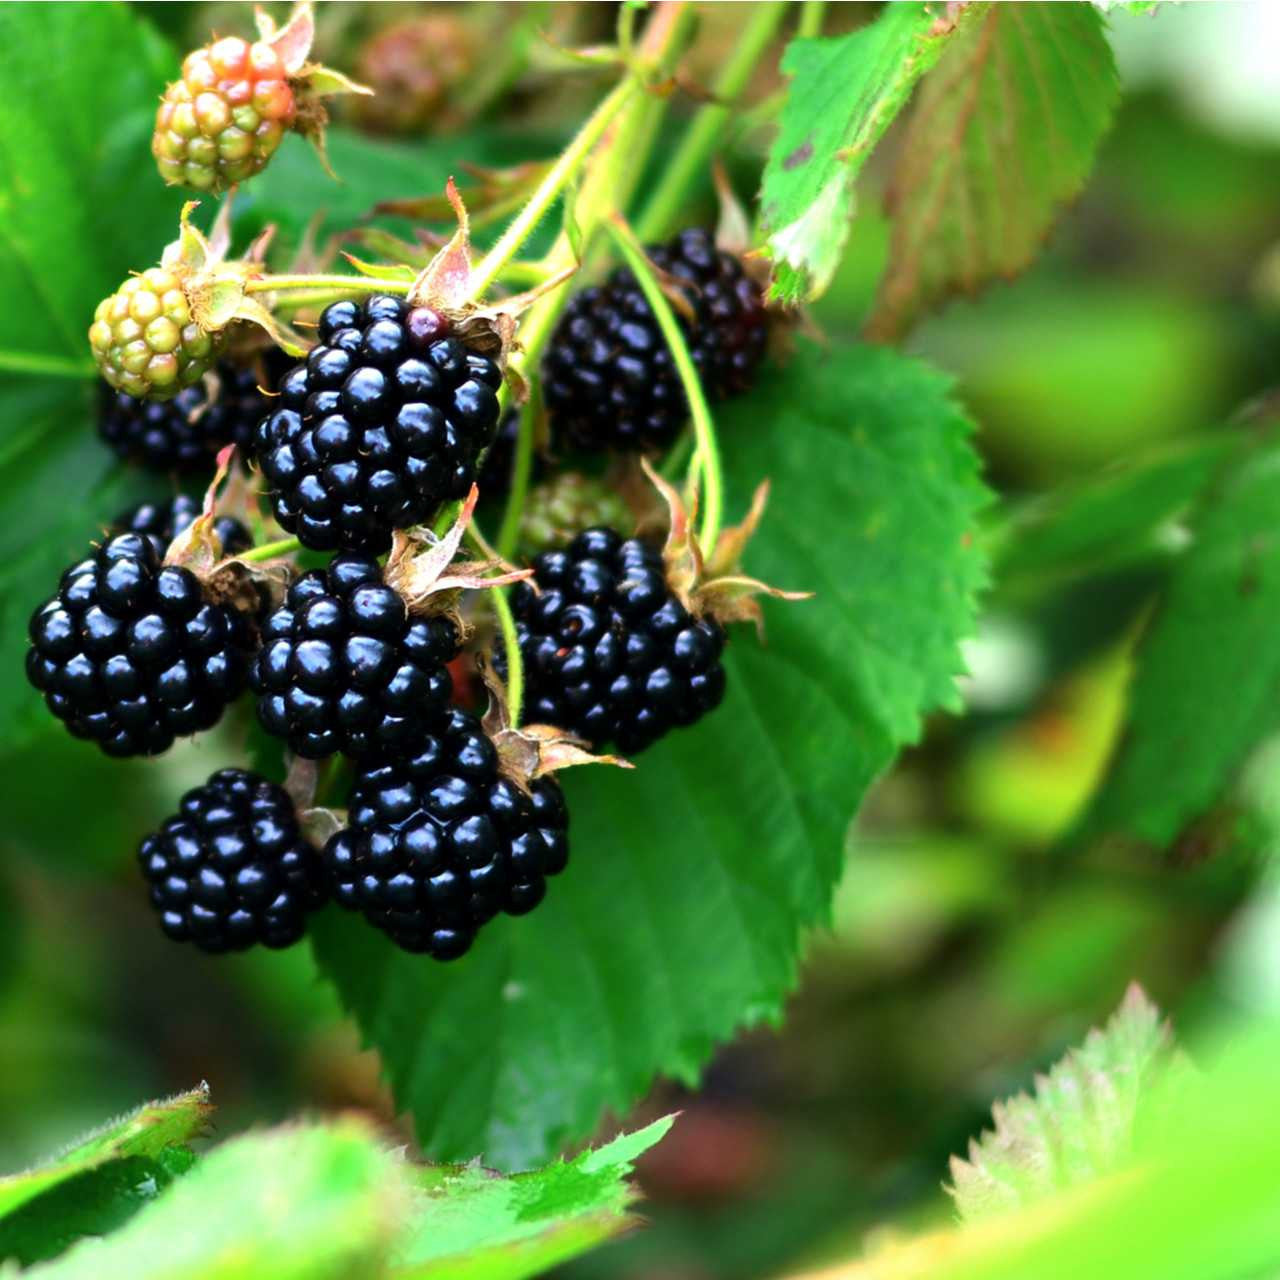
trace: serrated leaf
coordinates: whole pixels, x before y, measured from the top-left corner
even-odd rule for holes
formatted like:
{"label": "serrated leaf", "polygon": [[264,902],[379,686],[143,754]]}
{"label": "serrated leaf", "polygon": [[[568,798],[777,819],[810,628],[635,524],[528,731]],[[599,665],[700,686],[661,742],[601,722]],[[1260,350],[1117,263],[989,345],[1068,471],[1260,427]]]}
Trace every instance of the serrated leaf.
{"label": "serrated leaf", "polygon": [[476,1165],[423,1168],[410,1176],[419,1193],[414,1200],[410,1225],[396,1252],[390,1274],[396,1280],[522,1280],[540,1274],[626,1230],[635,1221],[627,1212],[634,1193],[626,1180],[636,1159],[664,1136],[673,1121],[670,1116],[598,1148],[530,1172],[504,1177]]}
{"label": "serrated leaf", "polygon": [[112,454],[95,437],[96,408],[89,391],[95,372],[85,336],[95,307],[129,272],[156,262],[176,223],[181,196],[158,183],[148,145],[157,96],[176,61],[158,37],[124,4],[0,5],[0,225],[0,294],[8,301],[0,316],[0,413],[6,428],[0,448],[0,502],[24,514],[0,528],[0,738],[7,750],[19,743],[37,716],[48,720],[22,672],[26,617],[55,587],[58,573],[143,487],[118,467]]}
{"label": "serrated leaf", "polygon": [[114,1161],[132,1157],[155,1158],[169,1148],[186,1143],[204,1130],[211,1112],[207,1085],[167,1099],[148,1103],[80,1139],[47,1163],[25,1172],[0,1178],[0,1217],[7,1215],[61,1183]]}
{"label": "serrated leaf", "polygon": [[1020,1094],[993,1107],[995,1127],[970,1143],[968,1159],[951,1158],[952,1193],[959,1213],[967,1221],[979,1220],[1027,1206],[1065,1189],[1083,1185],[1117,1170],[1131,1154],[1141,1111],[1161,1101],[1158,1086],[1171,1069],[1182,1067],[1182,1060],[1175,1054],[1171,1027],[1135,982],[1104,1029],[1091,1031],[1080,1048],[1073,1050],[1035,1083],[1033,1095]]}
{"label": "serrated leaf", "polygon": [[424,1146],[438,1158],[481,1156],[496,1167],[526,1167],[593,1129],[605,1108],[624,1109],[662,1073],[693,1081],[715,1044],[741,1027],[775,1019],[793,982],[802,932],[826,918],[850,818],[868,784],[918,732],[925,711],[954,703],[959,641],[970,632],[985,562],[972,534],[986,495],[969,442],[970,424],[949,398],[946,378],[889,350],[859,346],[825,355],[808,346],[720,417],[731,506],[744,507],[760,478],[772,478],[771,502],[746,558],[747,570],[781,586],[815,590],[813,601],[765,605],[767,643],[740,628],[727,649],[728,691],[724,704],[693,730],[674,733],[641,756],[634,771],[572,770],[564,783],[572,815],[570,864],[535,913],[489,924],[466,957],[445,967],[398,951],[358,919],[332,909],[312,929],[318,958],[381,1058],[399,1104],[412,1112]]}
{"label": "serrated leaf", "polygon": [[1099,14],[1087,3],[1034,3],[974,5],[962,18],[936,66],[921,84],[889,187],[888,203],[893,225],[888,266],[868,326],[869,335],[884,341],[900,336],[919,312],[960,291],[970,293],[994,278],[1012,276],[1030,264],[1062,205],[1080,191],[1119,99],[1118,75]]}
{"label": "serrated leaf", "polygon": [[223,1144],[125,1226],[104,1239],[82,1242],[61,1258],[23,1273],[39,1280],[103,1280],[104,1276],[141,1280],[359,1280],[380,1275],[408,1202],[402,1162],[381,1148],[365,1123],[350,1119],[323,1126],[295,1126],[244,1136]]}
{"label": "serrated leaf", "polygon": [[1280,726],[1280,652],[1273,641],[1280,622],[1280,538],[1275,515],[1280,499],[1280,446],[1268,441],[1239,459],[1212,485],[1191,525],[1193,543],[1179,561],[1140,648],[1122,743],[1083,827],[1087,835],[1123,834],[1164,847],[1219,800],[1254,746]]}
{"label": "serrated leaf", "polygon": [[916,81],[940,55],[953,24],[936,18],[922,3],[889,4],[871,24],[842,36],[793,39],[782,56],[781,71],[792,79],[764,175],[760,200],[766,251],[775,264],[770,299],[795,304],[823,292],[837,265],[850,227],[855,180],[872,149],[906,102]]}

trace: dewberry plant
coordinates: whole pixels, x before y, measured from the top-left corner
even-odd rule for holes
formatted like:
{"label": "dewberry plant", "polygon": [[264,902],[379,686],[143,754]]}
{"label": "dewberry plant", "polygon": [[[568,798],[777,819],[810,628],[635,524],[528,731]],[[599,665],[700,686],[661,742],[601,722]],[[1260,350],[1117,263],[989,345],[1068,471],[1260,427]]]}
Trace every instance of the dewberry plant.
{"label": "dewberry plant", "polygon": [[[1265,646],[1264,608],[1212,635],[1195,603],[1224,560],[1250,549],[1266,601],[1276,467],[1257,430],[1193,466],[1040,508],[995,506],[950,377],[902,349],[915,323],[955,296],[1021,272],[1083,185],[1120,95],[1104,17],[1093,5],[901,3],[855,14],[812,2],[745,5],[728,47],[710,45],[710,14],[687,0],[621,4],[604,39],[532,35],[540,8],[511,25],[494,71],[444,76],[419,103],[367,104],[414,88],[387,30],[347,75],[340,31],[320,64],[326,18],[304,2],[182,54],[125,5],[12,6],[0,12],[0,76],[22,89],[0,113],[0,155],[33,155],[19,198],[0,201],[0,361],[15,422],[7,466],[0,722],[15,754],[69,732],[86,770],[151,756],[165,801],[117,854],[167,939],[208,955],[308,946],[429,1158],[528,1170],[580,1145],[664,1077],[694,1085],[715,1048],[743,1029],[779,1022],[810,933],[829,922],[851,822],[867,792],[938,713],[956,713],[984,589],[1120,553],[1176,510],[1197,512],[1196,534],[1158,590],[1162,608],[1137,641],[1129,732],[1076,838],[1137,835],[1164,846],[1215,809],[1275,724]],[[355,1121],[269,1131],[196,1155],[208,1099],[200,1091],[146,1107],[34,1173],[0,1181],[0,1251],[29,1265],[88,1235],[50,1274],[139,1274],[207,1195],[220,1205],[176,1267],[247,1248],[246,1276],[298,1236],[296,1275],[533,1275],[627,1226],[625,1174],[666,1121],[513,1182],[470,1166],[414,1166]],[[1134,1118],[1158,1084],[1183,1130],[1195,1095],[1156,1008],[1134,987],[1116,1015],[951,1167],[962,1217],[1023,1213],[1087,1180],[1062,1151],[1087,1147],[1094,1179],[1174,1180],[1170,1138],[1144,1146]],[[872,155],[888,174],[880,261],[858,337],[823,332],[813,310],[844,270],[863,171]],[[495,101],[542,76],[575,94],[574,124],[550,138],[498,137],[481,122]],[[1211,721],[1212,745],[1162,731],[1163,711],[1176,726]],[[44,46],[73,51],[38,96]],[[1213,654],[1201,688],[1181,678],[1191,651]],[[371,141],[359,123],[410,130],[412,144]],[[273,1196],[284,1207],[272,1224],[252,1217]],[[180,782],[174,749],[204,771]]]}

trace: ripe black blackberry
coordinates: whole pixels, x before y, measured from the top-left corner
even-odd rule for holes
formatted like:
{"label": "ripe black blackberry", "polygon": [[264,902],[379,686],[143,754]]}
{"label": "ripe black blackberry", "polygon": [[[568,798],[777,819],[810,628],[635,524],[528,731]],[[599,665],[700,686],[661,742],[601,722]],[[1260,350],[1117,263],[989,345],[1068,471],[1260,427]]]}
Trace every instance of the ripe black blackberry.
{"label": "ripe black blackberry", "polygon": [[174,941],[189,941],[206,952],[239,951],[255,944],[281,949],[301,939],[308,914],[327,899],[321,858],[301,833],[292,801],[282,787],[241,769],[230,768],[215,772],[204,784],[185,793],[178,812],[140,842],[139,859],[162,929]]}
{"label": "ripe black blackberry", "polygon": [[272,487],[275,515],[280,524],[309,548],[380,553],[388,548],[391,530],[427,522],[444,500],[464,497],[475,479],[477,453],[493,439],[498,423],[499,365],[449,334],[449,323],[436,311],[384,295],[361,302],[336,302],[324,311],[319,324],[319,344],[280,381],[278,406],[258,425],[256,440],[259,463]]}
{"label": "ripe black blackberry", "polygon": [[[602,286],[585,288],[571,300],[552,338],[543,364],[543,390],[554,436],[580,449],[652,451],[667,447],[689,419],[687,398],[651,309],[630,268],[619,267]],[[692,321],[676,310],[707,397],[715,401],[747,390],[764,353],[767,333],[763,296],[736,258],[716,248],[710,231],[690,228],[665,245],[647,250],[652,262],[676,282],[693,315]]]}
{"label": "ripe black blackberry", "polygon": [[358,757],[394,754],[407,750],[420,732],[444,714],[452,687],[446,665],[458,652],[458,632],[447,616],[411,616],[401,595],[386,583],[376,559],[340,554],[325,569],[306,572],[290,586],[285,602],[263,625],[263,644],[249,669],[260,721],[269,732],[285,739],[294,753],[316,759],[339,751]]}
{"label": "ripe black blackberry", "polygon": [[454,709],[434,732],[422,734],[413,753],[399,762],[364,767],[355,777],[349,803],[349,826],[332,837],[322,851],[335,901],[359,912],[406,950],[446,960],[461,956],[470,946],[479,928],[500,911],[517,916],[534,908],[545,894],[545,878],[564,869],[568,854],[568,816],[558,784],[545,777],[531,781],[528,794],[500,771],[498,749],[474,714]]}
{"label": "ripe black blackberry", "polygon": [[[146,502],[118,516],[111,526],[113,532],[131,531],[145,534],[152,540],[162,558],[172,540],[191,525],[201,512],[201,503],[187,494],[179,494],[166,503]],[[234,517],[223,515],[214,518],[213,528],[219,539],[225,555],[236,555],[252,547],[252,538],[247,528]]]}
{"label": "ripe black blackberry", "polygon": [[579,534],[564,550],[544,552],[532,561],[539,594],[526,582],[515,587],[512,604],[524,667],[526,720],[559,725],[597,747],[612,742],[627,756],[639,752],[674,727],[691,725],[721,702],[726,676],[720,660],[727,633],[712,617],[695,618],[668,585],[660,552],[637,539],[625,539],[613,529],[598,527]]}
{"label": "ripe black blackberry", "polygon": [[101,382],[99,436],[122,458],[159,471],[204,472],[211,470],[216,453],[227,444],[236,444],[243,455],[250,456],[256,425],[271,408],[271,400],[258,388],[261,381],[281,371],[282,357],[273,350],[262,362],[241,366],[224,360],[216,368],[219,386],[217,397],[210,401],[203,381],[180,390],[171,400],[141,400]]}
{"label": "ripe black blackberry", "polygon": [[245,684],[252,633],[249,621],[236,608],[209,600],[199,579],[186,568],[163,565],[152,538],[136,531],[115,535],[94,554],[65,570],[57,593],[34,613],[29,626],[28,677],[73,736],[95,740],[105,753],[115,756],[155,754],[167,749],[175,739],[211,727]]}

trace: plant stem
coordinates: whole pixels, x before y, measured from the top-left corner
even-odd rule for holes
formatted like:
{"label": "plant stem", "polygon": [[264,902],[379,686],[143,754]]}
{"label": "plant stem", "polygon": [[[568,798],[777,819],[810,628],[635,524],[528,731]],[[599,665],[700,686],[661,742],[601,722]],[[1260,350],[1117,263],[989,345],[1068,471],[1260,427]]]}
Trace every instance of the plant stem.
{"label": "plant stem", "polygon": [[531,480],[534,426],[537,414],[536,396],[523,406],[507,500],[498,534],[497,551],[504,560],[511,560],[518,543],[521,519]]}
{"label": "plant stem", "polygon": [[524,680],[522,659],[517,638],[514,620],[506,594],[506,588],[495,588],[490,592],[494,611],[497,616],[506,655],[507,675],[507,695],[510,723],[513,728],[519,727],[522,710]]}
{"label": "plant stem", "polygon": [[699,532],[699,541],[706,556],[711,557],[718,537],[722,515],[722,470],[712,417],[692,358],[678,320],[636,235],[616,213],[608,221],[607,228],[642,289],[670,351],[688,402],[697,448],[695,460],[701,468],[705,498]]}
{"label": "plant stem", "polygon": [[599,105],[552,167],[524,207],[492,248],[474,270],[471,279],[472,296],[479,297],[498,276],[507,262],[514,258],[538,223],[575,175],[610,123],[639,88],[637,77],[628,74]]}
{"label": "plant stem", "polygon": [[803,0],[800,22],[797,27],[797,36],[804,38],[811,38],[820,35],[825,8],[825,0]]}
{"label": "plant stem", "polygon": [[685,200],[688,190],[706,170],[711,156],[733,112],[733,102],[742,93],[760,57],[772,39],[788,7],[786,0],[770,0],[753,6],[750,19],[713,88],[717,101],[700,108],[637,224],[637,232],[643,242],[655,240],[668,233]]}
{"label": "plant stem", "polygon": [[289,537],[274,542],[254,547],[248,551],[241,554],[237,558],[246,562],[255,563],[275,558],[292,553],[301,549],[301,545],[297,537]]}
{"label": "plant stem", "polygon": [[289,290],[309,292],[338,289],[349,292],[386,293],[404,296],[409,293],[412,282],[389,279],[376,279],[362,276],[337,274],[327,275],[268,275],[249,280],[245,286],[245,294],[253,294]]}

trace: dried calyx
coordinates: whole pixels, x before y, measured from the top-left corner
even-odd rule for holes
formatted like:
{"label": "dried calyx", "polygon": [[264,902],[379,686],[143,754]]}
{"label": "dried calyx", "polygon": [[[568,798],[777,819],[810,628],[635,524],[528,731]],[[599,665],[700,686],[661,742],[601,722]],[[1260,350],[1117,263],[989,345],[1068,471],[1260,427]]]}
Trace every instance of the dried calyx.
{"label": "dried calyx", "polygon": [[217,602],[230,604],[244,612],[257,613],[266,603],[279,603],[292,576],[292,567],[285,560],[250,563],[236,556],[226,556],[215,525],[216,516],[227,511],[229,497],[234,501],[247,503],[248,490],[242,475],[237,473],[219,500],[219,492],[231,471],[235,445],[228,445],[218,454],[215,475],[205,493],[200,515],[173,539],[164,556],[165,564],[185,568],[201,582],[208,597]]}
{"label": "dried calyx", "polygon": [[532,781],[571,767],[592,764],[603,764],[628,769],[635,767],[629,761],[617,756],[592,754],[583,740],[556,726],[540,724],[526,724],[516,728],[512,726],[505,688],[498,676],[488,665],[481,662],[479,668],[488,693],[488,706],[481,723],[497,750],[500,772],[522,790],[528,792]]}
{"label": "dried calyx", "polygon": [[722,530],[710,557],[705,557],[692,527],[692,516],[678,492],[645,461],[641,464],[667,506],[670,524],[662,555],[669,587],[694,617],[710,617],[721,623],[749,621],[762,631],[763,617],[757,597],[761,595],[793,601],[811,598],[812,592],[786,591],[741,573],[741,558],[763,515],[769,491],[768,480],[761,483],[756,490],[747,516],[740,525]]}
{"label": "dried calyx", "polygon": [[392,546],[384,571],[384,581],[400,594],[411,613],[448,616],[457,628],[461,639],[470,633],[459,609],[462,592],[509,586],[532,576],[532,569],[518,570],[496,557],[470,561],[456,561],[463,537],[479,498],[479,488],[473,484],[457,518],[445,535],[438,537],[427,529],[397,530],[393,533]]}

